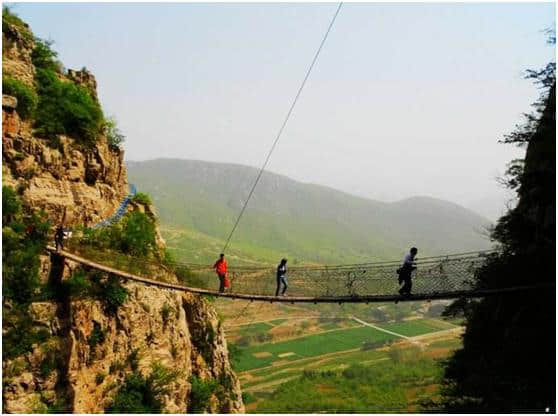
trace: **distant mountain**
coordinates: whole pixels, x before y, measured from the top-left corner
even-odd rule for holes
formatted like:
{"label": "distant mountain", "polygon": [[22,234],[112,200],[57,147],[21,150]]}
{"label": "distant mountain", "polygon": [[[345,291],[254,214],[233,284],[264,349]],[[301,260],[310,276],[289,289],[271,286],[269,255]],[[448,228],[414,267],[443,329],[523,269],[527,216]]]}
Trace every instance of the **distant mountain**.
{"label": "distant mountain", "polygon": [[497,194],[475,199],[466,204],[466,207],[493,221],[497,221],[500,217],[506,213],[509,208],[513,208],[517,204],[517,200],[511,191],[507,192],[504,191]]}
{"label": "distant mountain", "polygon": [[[323,186],[298,182],[281,175],[265,171],[232,240],[230,253],[242,258],[263,261],[275,261],[284,255],[292,259],[324,263],[339,263],[399,258],[413,245],[418,247],[422,255],[448,253],[490,248],[490,242],[483,236],[490,221],[454,203],[427,197],[415,197],[392,203],[385,203],[355,196]],[[137,185],[140,192],[146,192],[151,195],[158,210],[169,246],[177,247],[185,260],[207,261],[215,257],[231,229],[258,172],[256,168],[239,165],[175,159],[158,159],[142,162],[127,162],[129,180]]]}

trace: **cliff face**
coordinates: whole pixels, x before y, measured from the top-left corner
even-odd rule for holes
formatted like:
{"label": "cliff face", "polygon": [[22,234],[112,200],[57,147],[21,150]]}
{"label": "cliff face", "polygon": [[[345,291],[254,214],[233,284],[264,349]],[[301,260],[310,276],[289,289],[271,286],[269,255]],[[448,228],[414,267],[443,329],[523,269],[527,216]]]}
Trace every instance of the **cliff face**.
{"label": "cliff face", "polygon": [[[4,364],[4,371],[8,371],[9,379],[4,379],[4,412],[17,413],[42,411],[62,400],[74,413],[102,413],[112,403],[117,390],[131,372],[130,357],[135,357],[140,374],[149,375],[155,363],[179,371],[178,377],[170,384],[168,393],[163,396],[163,412],[184,413],[192,409],[191,376],[206,380],[215,380],[223,386],[222,394],[213,394],[208,403],[208,411],[223,413],[244,412],[239,383],[229,364],[226,340],[218,318],[213,308],[199,296],[146,286],[131,282],[124,285],[130,294],[125,304],[114,314],[107,313],[102,303],[94,300],[75,300],[67,304],[48,302],[33,303],[31,310],[35,325],[45,328],[50,334],[49,341],[25,356]],[[44,363],[49,361],[49,354],[64,358],[48,375],[44,373]],[[92,342],[95,332],[104,334],[102,341],[96,344]],[[78,266],[66,261],[64,268],[66,273]],[[14,373],[13,367],[21,369]]]}
{"label": "cliff face", "polygon": [[57,149],[53,149],[43,140],[33,136],[29,124],[21,122],[15,111],[8,106],[10,98],[3,96],[3,183],[19,190],[26,204],[35,208],[44,210],[53,223],[64,221],[67,226],[84,225],[91,226],[114,213],[128,191],[126,172],[123,160],[123,152],[111,150],[105,141],[101,141],[89,149],[80,149],[75,146],[73,139],[66,137],[60,139],[61,146]]}
{"label": "cliff face", "polygon": [[2,24],[2,67],[3,75],[8,75],[18,79],[28,85],[33,85],[35,71],[32,62],[31,56],[34,45],[32,34],[28,26],[25,23],[21,28],[14,25],[6,24]]}
{"label": "cliff face", "polygon": [[[34,136],[31,122],[21,120],[16,111],[17,101],[16,97],[3,96],[2,104],[3,126],[3,144],[2,161],[3,183],[18,188],[28,206],[45,210],[49,217],[55,224],[64,219],[66,226],[83,225],[92,225],[113,213],[128,192],[126,172],[123,161],[123,153],[120,149],[108,146],[106,137],[101,135],[94,146],[79,146],[77,139],[61,135],[59,145],[55,148],[49,145],[47,141]],[[29,27],[24,24],[12,25],[3,23],[3,52],[2,56],[3,76],[8,76],[30,86],[34,86],[34,77],[36,70],[32,62],[32,54],[35,43]],[[96,80],[92,74],[84,69],[79,71],[69,70],[64,74],[58,74],[59,78],[84,87],[88,90],[93,98],[97,101]]]}
{"label": "cliff face", "polygon": [[[178,372],[161,395],[163,411],[184,413],[193,407],[192,377],[202,380],[212,380],[221,387],[214,389],[206,404],[207,410],[213,412],[244,412],[239,382],[230,366],[224,333],[213,306],[197,295],[151,287],[131,282],[123,282],[128,294],[125,302],[111,313],[99,299],[84,296],[32,303],[29,307],[33,331],[40,330],[46,333],[44,341],[33,344],[32,351],[8,360],[3,357],[3,411],[22,413],[61,409],[81,413],[103,412],[114,400],[116,394],[131,374],[140,374],[148,378],[156,364]],[[83,147],[75,137],[60,136],[59,144],[54,148],[46,140],[34,135],[32,122],[19,118],[16,97],[2,96],[3,126],[2,136],[3,184],[12,186],[20,196],[26,209],[43,210],[54,226],[62,221],[69,228],[79,225],[90,226],[114,214],[128,190],[126,170],[123,160],[123,151],[108,145],[106,137],[101,136],[94,145]],[[14,26],[3,25],[3,74],[32,86],[35,70],[30,59],[33,46],[28,34]],[[56,255],[48,256],[41,256],[40,279],[43,283],[66,281],[77,270],[81,270],[87,280],[94,277],[107,280],[107,276],[79,266]],[[85,86],[97,100],[95,79],[88,71],[70,71],[59,77]],[[153,207],[132,202],[128,209],[142,211],[154,218]],[[10,301],[3,300],[4,315],[16,308]],[[3,330],[18,328],[5,320]],[[164,245],[157,228],[158,246]]]}

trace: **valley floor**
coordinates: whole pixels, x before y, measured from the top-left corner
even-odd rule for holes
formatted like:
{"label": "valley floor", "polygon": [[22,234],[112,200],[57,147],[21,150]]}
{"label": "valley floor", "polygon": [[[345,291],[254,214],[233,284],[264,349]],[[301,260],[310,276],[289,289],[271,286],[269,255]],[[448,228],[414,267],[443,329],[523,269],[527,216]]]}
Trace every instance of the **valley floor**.
{"label": "valley floor", "polygon": [[[436,397],[438,376],[441,370],[437,360],[446,357],[455,349],[460,347],[462,328],[458,323],[424,315],[427,309],[436,306],[419,304],[400,308],[393,305],[384,305],[377,308],[385,314],[384,319],[374,319],[371,315],[373,307],[332,305],[327,307],[256,304],[221,300],[216,302],[217,309],[225,316],[225,329],[233,364],[241,382],[247,412],[290,412],[335,411],[338,405],[340,410],[377,412],[390,411],[416,411],[420,401]],[[383,396],[394,399],[384,403],[385,408],[366,408],[367,400],[374,400],[375,391],[368,391],[366,399],[352,397],[357,391],[336,392],[341,395],[348,395],[341,403],[335,404],[330,400],[332,390],[343,390],[348,381],[342,378],[354,365],[366,367],[368,375],[380,372],[382,377],[389,377],[381,383],[391,386]],[[282,397],[292,389],[306,391],[321,406],[312,410],[304,399],[295,407],[289,408]],[[364,384],[377,388],[374,380]],[[355,399],[354,408],[346,408]],[[395,314],[397,319],[391,319],[390,313]]]}

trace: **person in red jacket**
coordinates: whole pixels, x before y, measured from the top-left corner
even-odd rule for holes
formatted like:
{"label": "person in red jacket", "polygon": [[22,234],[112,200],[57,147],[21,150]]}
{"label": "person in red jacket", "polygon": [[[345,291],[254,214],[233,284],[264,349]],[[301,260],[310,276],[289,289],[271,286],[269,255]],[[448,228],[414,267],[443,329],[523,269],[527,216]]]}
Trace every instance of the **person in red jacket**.
{"label": "person in red jacket", "polygon": [[227,271],[227,264],[223,253],[221,253],[219,258],[216,262],[213,267],[215,269],[220,281],[219,293],[220,292],[224,292],[225,286],[225,279]]}

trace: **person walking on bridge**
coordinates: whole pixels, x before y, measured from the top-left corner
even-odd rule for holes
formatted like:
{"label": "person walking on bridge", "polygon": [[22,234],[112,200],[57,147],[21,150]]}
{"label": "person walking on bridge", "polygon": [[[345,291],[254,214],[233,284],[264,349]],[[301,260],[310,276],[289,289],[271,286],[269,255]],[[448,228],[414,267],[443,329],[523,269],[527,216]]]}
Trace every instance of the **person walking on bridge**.
{"label": "person walking on bridge", "polygon": [[399,270],[399,284],[404,283],[403,287],[399,288],[399,293],[403,296],[409,297],[411,295],[412,283],[412,272],[416,269],[415,258],[419,250],[415,247],[412,247],[409,253],[405,255],[402,266]]}
{"label": "person walking on bridge", "polygon": [[288,288],[287,279],[286,273],[287,271],[286,267],[287,259],[283,258],[277,268],[277,287],[275,296],[279,296],[279,292],[282,283],[284,286],[281,295],[283,295],[284,296],[287,289]]}
{"label": "person walking on bridge", "polygon": [[219,258],[215,263],[213,267],[216,271],[217,274],[220,281],[219,292],[223,294],[225,287],[225,282],[227,271],[227,263],[224,257],[225,257],[224,253],[221,253]]}

